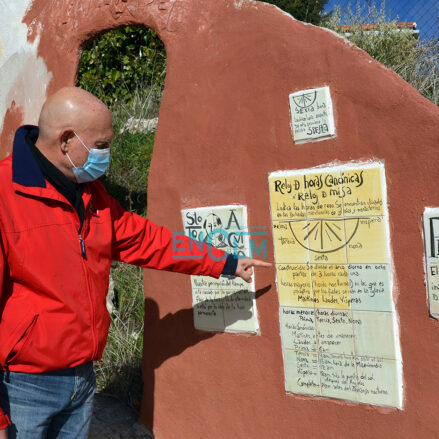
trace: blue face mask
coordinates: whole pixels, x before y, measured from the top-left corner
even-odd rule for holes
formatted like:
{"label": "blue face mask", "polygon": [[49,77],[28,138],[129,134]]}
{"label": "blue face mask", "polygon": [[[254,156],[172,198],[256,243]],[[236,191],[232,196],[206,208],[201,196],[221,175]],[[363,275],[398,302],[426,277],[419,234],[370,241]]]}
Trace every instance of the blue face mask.
{"label": "blue face mask", "polygon": [[76,167],[66,152],[66,155],[73,167],[72,171],[78,183],[84,183],[96,180],[102,176],[109,167],[110,159],[110,148],[100,149],[95,148],[89,149],[78,135],[74,132],[75,135],[84,147],[90,152],[87,160],[82,167]]}

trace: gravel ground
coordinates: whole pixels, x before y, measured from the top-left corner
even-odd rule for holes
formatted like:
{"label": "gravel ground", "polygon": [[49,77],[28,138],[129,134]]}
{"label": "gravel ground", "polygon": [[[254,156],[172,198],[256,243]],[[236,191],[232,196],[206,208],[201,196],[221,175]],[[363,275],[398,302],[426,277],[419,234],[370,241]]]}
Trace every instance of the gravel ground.
{"label": "gravel ground", "polygon": [[139,414],[133,409],[115,397],[111,395],[101,393],[97,393],[94,402],[93,415],[90,428],[89,439],[154,439],[154,436],[144,427],[136,423]]}

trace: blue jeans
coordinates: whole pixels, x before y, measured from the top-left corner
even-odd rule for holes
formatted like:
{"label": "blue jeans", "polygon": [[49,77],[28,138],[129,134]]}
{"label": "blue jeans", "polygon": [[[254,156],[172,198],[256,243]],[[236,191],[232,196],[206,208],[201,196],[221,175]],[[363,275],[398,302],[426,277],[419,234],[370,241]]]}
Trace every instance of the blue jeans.
{"label": "blue jeans", "polygon": [[96,383],[92,361],[73,368],[39,374],[0,371],[0,405],[8,415],[12,424],[8,429],[8,439],[87,439],[92,411],[92,402],[96,387]]}

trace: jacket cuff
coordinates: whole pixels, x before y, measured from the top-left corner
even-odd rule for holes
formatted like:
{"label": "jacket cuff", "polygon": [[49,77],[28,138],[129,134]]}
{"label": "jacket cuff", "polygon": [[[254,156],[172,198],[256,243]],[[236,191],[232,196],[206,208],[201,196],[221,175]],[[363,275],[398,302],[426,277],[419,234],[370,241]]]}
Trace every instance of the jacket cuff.
{"label": "jacket cuff", "polygon": [[235,275],[238,263],[238,259],[232,254],[228,254],[226,261],[221,274],[224,275],[229,275],[233,276]]}
{"label": "jacket cuff", "polygon": [[2,409],[0,407],[0,430],[7,428],[11,423],[8,416],[7,415],[3,413]]}
{"label": "jacket cuff", "polygon": [[227,260],[227,253],[221,250],[214,247],[211,247],[212,254],[209,258],[210,262],[210,270],[205,274],[218,279],[221,275]]}

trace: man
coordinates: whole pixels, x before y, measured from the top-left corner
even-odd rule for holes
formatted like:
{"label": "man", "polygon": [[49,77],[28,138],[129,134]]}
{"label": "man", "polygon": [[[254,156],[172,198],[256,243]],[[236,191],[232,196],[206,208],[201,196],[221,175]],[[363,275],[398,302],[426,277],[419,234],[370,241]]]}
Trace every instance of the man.
{"label": "man", "polygon": [[104,173],[109,163],[109,150],[113,135],[111,114],[106,106],[94,96],[80,89],[69,87],[60,90],[47,100],[41,112],[38,127],[24,126],[17,131],[11,156],[0,162],[0,367],[0,407],[0,438],[86,438],[95,386],[92,362],[100,359],[106,342],[110,320],[105,305],[111,259],[150,268],[217,277],[223,274],[234,274],[249,282],[253,271],[252,267],[271,265],[254,259],[236,259],[206,245],[201,250],[191,245],[191,252],[199,252],[200,259],[181,258],[184,252],[172,253],[172,232],[121,208],[106,192],[102,184],[96,179]]}

